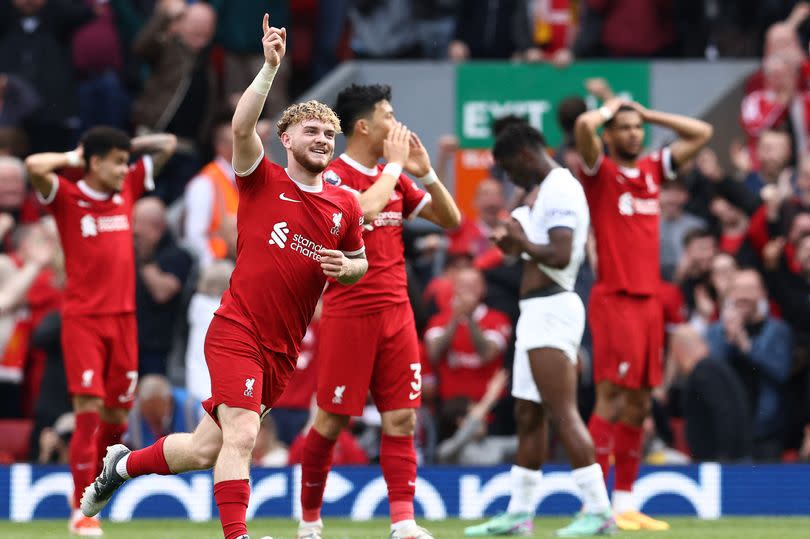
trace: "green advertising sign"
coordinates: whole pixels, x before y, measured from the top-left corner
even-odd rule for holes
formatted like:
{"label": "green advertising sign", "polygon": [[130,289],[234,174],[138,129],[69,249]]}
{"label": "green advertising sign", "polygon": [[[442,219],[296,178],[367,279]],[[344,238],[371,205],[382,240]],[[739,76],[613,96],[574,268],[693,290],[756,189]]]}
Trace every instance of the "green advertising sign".
{"label": "green advertising sign", "polygon": [[[563,98],[574,95],[588,97],[583,83],[589,78],[596,77],[605,78],[617,94],[647,105],[649,93],[649,65],[645,62],[578,62],[566,68],[558,68],[543,64],[474,63],[461,64],[457,67],[456,82],[456,129],[462,148],[485,148],[492,144],[490,128],[493,119],[509,114],[526,117],[529,122],[544,133],[551,147],[559,144],[562,138],[556,119],[556,106]],[[594,98],[590,97],[589,106],[597,106]]]}

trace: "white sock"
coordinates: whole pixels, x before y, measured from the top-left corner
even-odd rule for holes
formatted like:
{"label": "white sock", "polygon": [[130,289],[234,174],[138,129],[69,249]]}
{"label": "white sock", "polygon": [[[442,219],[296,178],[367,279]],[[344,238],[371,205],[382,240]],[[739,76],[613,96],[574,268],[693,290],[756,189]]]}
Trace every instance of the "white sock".
{"label": "white sock", "polygon": [[129,479],[131,478],[128,472],[126,467],[127,463],[130,453],[128,453],[116,463],[116,473],[120,476],[125,479]]}
{"label": "white sock", "polygon": [[539,496],[539,488],[542,477],[542,471],[529,469],[515,465],[510,468],[510,487],[511,495],[507,511],[508,514],[527,513],[531,515],[535,514]]}
{"label": "white sock", "polygon": [[583,511],[587,513],[600,513],[610,511],[610,504],[601,468],[597,463],[585,467],[572,470],[572,477],[582,493],[583,501]]}
{"label": "white sock", "polygon": [[637,509],[635,503],[634,497],[632,492],[628,491],[614,490],[612,497],[612,503],[614,511],[619,514],[629,511],[633,511]]}
{"label": "white sock", "polygon": [[402,520],[391,524],[391,530],[396,531],[400,530],[404,528],[415,527],[417,523],[412,519]]}
{"label": "white sock", "polygon": [[323,527],[322,519],[319,518],[318,520],[314,521],[306,521],[302,519],[299,524],[299,528]]}

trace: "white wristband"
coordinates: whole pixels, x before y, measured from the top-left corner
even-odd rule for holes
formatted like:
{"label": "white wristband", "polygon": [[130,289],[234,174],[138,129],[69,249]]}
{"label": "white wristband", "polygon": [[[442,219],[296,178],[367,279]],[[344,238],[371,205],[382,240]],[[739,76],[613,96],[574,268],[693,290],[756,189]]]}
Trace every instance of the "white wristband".
{"label": "white wristband", "polygon": [[417,179],[425,186],[428,186],[435,183],[439,181],[438,176],[435,171],[431,166],[429,173],[422,177]]}
{"label": "white wristband", "polygon": [[396,163],[387,163],[381,173],[387,175],[397,178],[401,175],[403,168],[402,166]]}
{"label": "white wristband", "polygon": [[265,62],[249,87],[257,93],[264,96],[268,95],[271,86],[279,66],[272,66]]}
{"label": "white wristband", "polygon": [[67,161],[68,165],[72,167],[76,167],[81,165],[81,158],[76,150],[72,150],[64,153],[64,155]]}
{"label": "white wristband", "polygon": [[613,113],[609,107],[603,105],[603,106],[598,109],[603,118],[605,122],[609,121],[613,117]]}

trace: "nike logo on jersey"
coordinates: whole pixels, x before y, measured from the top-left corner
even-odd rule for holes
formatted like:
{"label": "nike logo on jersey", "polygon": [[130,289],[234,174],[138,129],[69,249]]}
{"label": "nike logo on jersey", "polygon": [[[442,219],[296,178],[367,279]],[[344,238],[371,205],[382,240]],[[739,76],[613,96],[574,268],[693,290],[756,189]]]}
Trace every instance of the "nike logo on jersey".
{"label": "nike logo on jersey", "polygon": [[409,395],[409,399],[411,400],[415,400],[420,397],[421,393],[421,391],[417,392],[410,392]]}
{"label": "nike logo on jersey", "polygon": [[279,196],[280,199],[284,201],[300,203],[302,201],[298,200],[297,200],[286,197],[285,193],[281,193]]}

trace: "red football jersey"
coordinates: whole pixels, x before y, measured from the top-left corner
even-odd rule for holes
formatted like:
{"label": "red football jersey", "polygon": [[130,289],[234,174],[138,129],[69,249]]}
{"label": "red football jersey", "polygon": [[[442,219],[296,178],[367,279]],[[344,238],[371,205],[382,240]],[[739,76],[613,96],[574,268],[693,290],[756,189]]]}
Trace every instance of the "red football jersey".
{"label": "red football jersey", "polygon": [[147,155],[131,165],[120,193],[108,194],[96,191],[81,179],[77,184],[59,176],[48,198],[39,197],[55,218],[64,252],[67,278],[62,311],[64,315],[100,315],[135,312],[135,266],[133,238],[130,223],[134,202],[146,191],[153,189],[152,158]]}
{"label": "red football jersey", "polygon": [[271,350],[294,358],[298,357],[301,344],[326,281],[317,252],[321,248],[341,250],[351,257],[364,251],[362,232],[362,214],[358,201],[352,193],[325,183],[316,187],[300,184],[291,179],[285,169],[262,157],[250,173],[237,178],[240,200],[237,215],[238,240],[236,266],[217,314],[235,321],[250,329],[261,343]]}
{"label": "red football jersey", "polygon": [[[364,238],[369,266],[368,272],[360,282],[350,288],[341,287],[331,282],[324,296],[324,310],[330,314],[346,316],[377,311],[391,305],[408,301],[402,228],[404,219],[414,219],[431,199],[429,193],[424,191],[412,180],[402,174],[388,203],[371,223],[365,223]],[[326,182],[360,192],[369,188],[381,174],[383,167],[367,168],[344,154],[331,163],[324,177]]]}
{"label": "red football jersey", "polygon": [[658,293],[660,280],[659,257],[659,187],[664,179],[675,179],[675,173],[672,166],[669,147],[638,159],[637,168],[629,169],[618,165],[607,156],[601,156],[591,171],[583,165],[580,171],[580,176],[588,202],[597,249],[597,283],[603,286],[608,293],[621,291],[632,294],[649,295]]}
{"label": "red football jersey", "polygon": [[[476,401],[483,397],[488,383],[496,371],[503,367],[503,352],[506,348],[512,331],[511,322],[506,314],[481,305],[473,312],[473,317],[485,336],[497,342],[502,353],[485,363],[476,351],[468,325],[464,323],[459,324],[453,336],[449,349],[438,365],[437,370],[439,381],[439,394],[442,400],[458,396],[464,396]],[[436,315],[429,321],[425,336],[426,340],[437,334],[441,336],[451,319],[453,313],[446,311]]]}
{"label": "red football jersey", "polygon": [[317,389],[317,349],[318,321],[313,320],[309,325],[302,341],[301,350],[296,363],[296,369],[285,390],[273,406],[274,409],[285,408],[309,410],[312,398]]}

